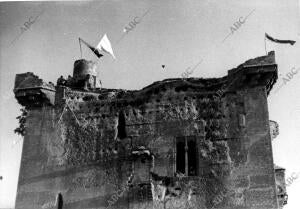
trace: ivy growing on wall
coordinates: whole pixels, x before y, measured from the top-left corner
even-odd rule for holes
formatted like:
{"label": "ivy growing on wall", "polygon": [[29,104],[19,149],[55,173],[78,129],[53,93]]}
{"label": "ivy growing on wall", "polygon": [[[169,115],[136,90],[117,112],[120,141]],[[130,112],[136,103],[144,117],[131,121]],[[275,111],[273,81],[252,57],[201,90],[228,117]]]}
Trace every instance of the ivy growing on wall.
{"label": "ivy growing on wall", "polygon": [[21,108],[20,111],[21,111],[21,115],[20,115],[17,117],[15,118],[18,119],[19,123],[19,125],[14,131],[15,133],[20,135],[23,136],[24,136],[26,132],[26,128],[25,126],[26,122],[26,118],[28,113],[26,109],[27,108]]}

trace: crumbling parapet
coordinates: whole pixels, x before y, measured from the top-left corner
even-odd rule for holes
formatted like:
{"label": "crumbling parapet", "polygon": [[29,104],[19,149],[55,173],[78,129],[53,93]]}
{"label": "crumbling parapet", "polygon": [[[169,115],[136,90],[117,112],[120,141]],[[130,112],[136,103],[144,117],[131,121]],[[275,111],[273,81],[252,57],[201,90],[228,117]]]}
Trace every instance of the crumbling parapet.
{"label": "crumbling parapet", "polygon": [[48,83],[45,82],[37,76],[30,72],[29,72],[21,74],[17,74],[15,80],[14,93],[16,98],[21,105],[26,107],[27,108],[37,107],[48,106],[54,105],[55,93],[55,89],[54,84],[50,82]]}
{"label": "crumbling parapet", "polygon": [[267,56],[263,56],[252,59],[247,61],[236,68],[228,71],[228,82],[230,85],[228,89],[231,90],[238,89],[242,90],[242,89],[258,87],[259,86],[266,88],[266,93],[268,95],[276,81],[278,77],[277,65],[275,61],[275,55],[274,51],[270,51]]}

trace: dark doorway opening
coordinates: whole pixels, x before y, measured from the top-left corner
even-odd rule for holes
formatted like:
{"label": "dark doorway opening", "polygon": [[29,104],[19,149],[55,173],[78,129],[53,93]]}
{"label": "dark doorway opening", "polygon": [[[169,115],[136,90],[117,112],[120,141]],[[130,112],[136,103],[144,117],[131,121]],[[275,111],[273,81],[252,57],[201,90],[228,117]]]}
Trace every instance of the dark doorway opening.
{"label": "dark doorway opening", "polygon": [[58,193],[57,198],[57,209],[63,209],[63,197],[61,193]]}

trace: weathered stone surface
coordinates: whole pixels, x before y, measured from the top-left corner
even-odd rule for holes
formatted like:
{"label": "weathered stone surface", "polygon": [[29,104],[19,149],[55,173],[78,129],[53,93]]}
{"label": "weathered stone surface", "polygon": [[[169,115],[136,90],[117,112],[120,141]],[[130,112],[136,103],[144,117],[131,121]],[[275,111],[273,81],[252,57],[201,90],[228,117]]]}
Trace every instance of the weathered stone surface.
{"label": "weathered stone surface", "polygon": [[43,80],[38,78],[38,76],[37,76],[32,73],[28,72],[27,73],[19,74],[16,75],[15,82],[14,90],[15,96],[19,103],[24,106],[32,108],[36,107],[40,107],[50,105],[54,105],[55,92],[55,88],[53,83],[49,82],[49,83],[44,82]]}
{"label": "weathered stone surface", "polygon": [[[24,141],[16,204],[16,208],[30,209],[41,208],[46,209],[55,207],[55,198],[58,193],[62,194],[65,208],[160,208],[264,208],[273,209],[278,208],[269,123],[267,96],[277,78],[277,66],[273,53],[247,62],[228,72],[228,76],[213,79],[191,78],[186,80],[172,79],[156,82],[138,91],[130,91],[118,89],[105,89],[89,88],[85,91],[70,85],[57,85],[55,91],[55,106],[31,106],[30,100],[23,104],[31,108],[26,123],[27,130]],[[138,149],[146,152],[139,156],[131,154]],[[41,104],[46,102],[42,99]]]}
{"label": "weathered stone surface", "polygon": [[[286,187],[287,187],[285,179],[285,169],[275,165],[275,176],[277,191],[278,203],[280,208],[281,208],[286,204],[287,204],[288,195],[287,194]],[[294,177],[292,173],[292,176],[289,178],[293,178]],[[289,180],[291,179],[287,179],[288,184],[289,182]]]}
{"label": "weathered stone surface", "polygon": [[272,140],[276,138],[279,134],[279,126],[277,122],[275,121],[270,120],[269,122],[270,124],[270,130],[271,138]]}

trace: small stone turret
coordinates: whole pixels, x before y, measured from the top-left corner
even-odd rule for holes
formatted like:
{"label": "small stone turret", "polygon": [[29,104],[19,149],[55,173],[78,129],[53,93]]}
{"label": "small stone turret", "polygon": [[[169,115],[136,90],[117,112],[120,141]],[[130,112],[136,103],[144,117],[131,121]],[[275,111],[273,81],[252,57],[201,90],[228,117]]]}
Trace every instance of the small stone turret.
{"label": "small stone turret", "polygon": [[79,59],[81,60],[77,60],[74,62],[73,77],[75,79],[84,79],[86,75],[97,76],[96,69],[96,63],[92,61],[88,61],[84,59]]}
{"label": "small stone turret", "polygon": [[100,89],[100,83],[98,79],[97,78],[97,74],[96,69],[97,67],[95,62],[86,60],[85,59],[82,59],[74,61],[73,76],[72,78],[70,75],[66,81],[62,76],[57,80],[57,85],[70,87],[74,89],[78,89],[91,90]]}

